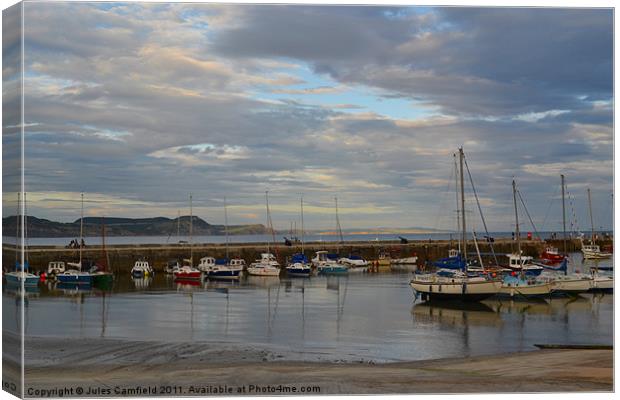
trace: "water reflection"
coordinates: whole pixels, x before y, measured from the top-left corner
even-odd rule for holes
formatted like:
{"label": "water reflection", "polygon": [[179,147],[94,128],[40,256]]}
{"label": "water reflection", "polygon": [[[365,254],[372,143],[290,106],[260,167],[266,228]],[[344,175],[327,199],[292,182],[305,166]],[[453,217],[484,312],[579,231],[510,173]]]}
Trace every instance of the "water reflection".
{"label": "water reflection", "polygon": [[498,326],[502,324],[502,320],[500,314],[490,306],[482,303],[452,303],[446,302],[444,303],[423,303],[414,305],[411,310],[412,314],[417,321],[438,323],[450,325],[457,325],[464,326],[468,325],[475,326]]}
{"label": "water reflection", "polygon": [[[482,303],[469,305],[414,303],[408,273],[390,274],[359,274],[348,276],[319,276],[308,279],[292,279],[273,277],[247,277],[237,281],[202,281],[195,285],[178,282],[161,273],[146,279],[132,279],[128,276],[118,276],[110,290],[105,291],[95,287],[61,287],[52,283],[41,285],[37,294],[27,294],[25,329],[27,335],[66,337],[109,337],[142,340],[207,341],[254,344],[281,352],[300,351],[307,357],[314,355],[331,359],[409,360],[484,354],[532,349],[533,343],[591,343],[608,344],[612,342],[613,294],[588,294],[572,298],[552,298],[541,302],[490,299]],[[3,293],[3,322],[5,329],[18,330],[21,295],[5,285]]]}

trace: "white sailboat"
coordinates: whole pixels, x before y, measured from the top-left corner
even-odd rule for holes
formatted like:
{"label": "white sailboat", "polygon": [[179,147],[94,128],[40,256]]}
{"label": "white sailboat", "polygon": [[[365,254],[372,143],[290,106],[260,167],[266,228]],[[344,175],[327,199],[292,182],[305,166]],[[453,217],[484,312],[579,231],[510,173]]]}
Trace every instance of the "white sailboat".
{"label": "white sailboat", "polygon": [[[424,274],[416,273],[410,283],[411,287],[424,298],[431,300],[435,299],[442,300],[479,301],[495,295],[499,292],[502,286],[502,281],[491,278],[487,275],[469,276],[467,268],[467,262],[464,262],[464,271],[458,270],[451,270],[441,269],[435,273],[428,273]],[[466,230],[464,176],[463,172],[464,154],[463,149],[459,148],[460,172],[460,196],[461,222],[460,227],[462,230],[461,235],[463,255],[464,260],[467,260],[466,243]]]}
{"label": "white sailboat", "polygon": [[[261,254],[261,258],[250,265],[247,269],[248,275],[263,276],[279,276],[280,272],[280,265],[273,254],[269,253],[270,242],[268,238],[267,243],[267,252]],[[267,224],[272,234],[272,239],[274,234],[273,225],[270,213],[269,204],[268,191],[265,192],[267,216]],[[274,242],[275,244],[275,237]]]}

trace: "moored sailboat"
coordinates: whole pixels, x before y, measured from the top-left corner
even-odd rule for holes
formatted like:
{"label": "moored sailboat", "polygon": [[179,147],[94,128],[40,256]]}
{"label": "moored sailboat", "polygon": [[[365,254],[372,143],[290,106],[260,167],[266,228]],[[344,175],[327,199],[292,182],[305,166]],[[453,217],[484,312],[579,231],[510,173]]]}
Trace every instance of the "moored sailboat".
{"label": "moored sailboat", "polygon": [[83,192],[81,195],[81,207],[80,230],[79,255],[79,262],[77,263],[68,262],[66,265],[73,268],[66,270],[55,277],[60,283],[76,284],[82,284],[87,285],[92,283],[92,277],[90,273],[82,271],[83,259],[82,255],[84,242],[83,237]]}
{"label": "moored sailboat", "polygon": [[239,280],[245,266],[245,260],[237,258],[229,260],[229,251],[228,228],[227,205],[225,197],[224,200],[225,231],[226,237],[226,258],[220,262],[216,261],[214,266],[210,267],[206,274],[209,279],[214,279]]}
{"label": "moored sailboat", "polygon": [[189,239],[190,255],[189,259],[184,260],[184,265],[177,269],[173,273],[175,281],[183,281],[187,280],[190,281],[202,280],[202,272],[196,268],[193,267],[193,213],[192,196],[191,193],[189,197],[190,207]]}
{"label": "moored sailboat", "polygon": [[464,156],[463,148],[459,148],[460,169],[460,210],[461,246],[462,254],[458,253],[458,260],[462,270],[450,269],[441,269],[434,273],[414,273],[413,277],[410,282],[410,287],[425,300],[478,301],[488,298],[497,294],[502,286],[502,281],[494,278],[488,274],[468,274],[467,255],[464,176],[463,170]]}
{"label": "moored sailboat", "polygon": [[[274,255],[269,252],[270,248],[270,242],[268,238],[266,246],[267,252],[261,254],[261,258],[250,265],[247,269],[248,275],[263,276],[279,276],[280,272],[280,265]],[[275,243],[273,224],[270,213],[268,191],[266,191],[265,194],[266,201],[267,223]]]}
{"label": "moored sailboat", "polygon": [[312,267],[304,253],[304,225],[303,202],[303,197],[301,197],[300,202],[301,224],[301,253],[295,254],[288,260],[286,268],[287,274],[292,277],[307,277],[311,276],[312,272]]}

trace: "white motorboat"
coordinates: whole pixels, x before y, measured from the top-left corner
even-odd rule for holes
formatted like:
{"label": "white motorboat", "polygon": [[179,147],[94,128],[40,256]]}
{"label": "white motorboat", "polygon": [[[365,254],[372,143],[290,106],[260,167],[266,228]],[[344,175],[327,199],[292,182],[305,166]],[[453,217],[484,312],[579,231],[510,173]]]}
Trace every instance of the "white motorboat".
{"label": "white motorboat", "polygon": [[390,259],[392,265],[416,265],[418,260],[418,256],[412,256],[410,257]]}
{"label": "white motorboat", "polygon": [[131,270],[131,275],[134,277],[139,278],[151,276],[153,275],[153,270],[152,268],[147,261],[136,261],[134,265]]}
{"label": "white motorboat", "polygon": [[269,253],[261,253],[261,259],[251,264],[247,269],[248,275],[261,276],[279,276],[280,272],[280,265],[273,254]]}

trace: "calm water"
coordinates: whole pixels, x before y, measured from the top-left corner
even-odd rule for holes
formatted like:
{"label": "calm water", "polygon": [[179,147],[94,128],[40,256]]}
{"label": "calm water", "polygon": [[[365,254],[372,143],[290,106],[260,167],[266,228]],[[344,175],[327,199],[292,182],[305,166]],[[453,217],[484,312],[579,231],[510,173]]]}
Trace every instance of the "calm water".
{"label": "calm water", "polygon": [[[149,281],[133,280],[128,276],[118,276],[112,291],[64,289],[45,284],[26,297],[25,328],[27,335],[63,337],[102,337],[144,340],[205,341],[250,344],[281,352],[304,352],[293,359],[411,360],[496,353],[534,349],[534,343],[585,343],[612,344],[613,294],[585,294],[575,299],[561,298],[531,302],[492,299],[466,308],[415,303],[408,281],[411,273],[352,274],[347,277],[318,277],[295,279],[249,277],[237,283],[207,282],[197,286],[175,284],[171,277],[161,274]],[[3,294],[3,323],[5,329],[17,330],[18,294],[5,287]],[[572,268],[588,271],[588,266],[576,265]]]}

